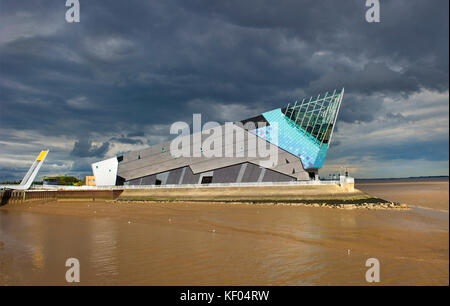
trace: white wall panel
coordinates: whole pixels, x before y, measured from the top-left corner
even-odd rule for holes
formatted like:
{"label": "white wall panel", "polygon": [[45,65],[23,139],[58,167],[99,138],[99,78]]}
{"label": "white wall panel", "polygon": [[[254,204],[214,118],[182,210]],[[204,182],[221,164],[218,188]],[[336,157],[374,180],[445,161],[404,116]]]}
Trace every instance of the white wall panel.
{"label": "white wall panel", "polygon": [[116,184],[117,171],[118,167],[118,163],[117,156],[109,159],[98,162],[92,164],[92,168],[96,183],[97,186],[111,186]]}

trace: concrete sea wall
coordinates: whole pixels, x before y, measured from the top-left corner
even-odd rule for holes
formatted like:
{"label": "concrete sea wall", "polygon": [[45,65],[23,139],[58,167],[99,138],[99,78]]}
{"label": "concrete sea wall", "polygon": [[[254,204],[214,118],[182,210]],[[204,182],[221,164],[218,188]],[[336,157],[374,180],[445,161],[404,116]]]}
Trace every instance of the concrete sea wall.
{"label": "concrete sea wall", "polygon": [[354,189],[353,184],[316,184],[298,185],[294,184],[280,185],[269,185],[264,185],[228,186],[222,185],[214,186],[200,185],[177,187],[179,186],[173,186],[169,188],[162,186],[147,188],[127,186],[127,188],[93,189],[75,189],[71,188],[64,190],[59,189],[53,190],[32,190],[22,191],[6,190],[0,191],[1,201],[1,205],[12,203],[21,203],[31,201],[46,201],[53,200],[57,201],[72,200],[93,200],[97,199],[108,200],[141,201],[205,201],[218,202],[222,201],[275,202],[292,202],[322,200],[346,200],[370,198],[370,196],[358,190]]}
{"label": "concrete sea wall", "polygon": [[112,199],[116,199],[120,194],[123,190],[114,190],[109,190],[37,190],[29,190],[25,191],[9,190],[4,190],[0,191],[0,206],[8,204],[18,204],[27,202],[32,201],[40,201],[63,200],[74,200],[78,199],[83,200],[88,200],[103,199],[107,200]]}
{"label": "concrete sea wall", "polygon": [[171,188],[153,188],[149,189],[139,188],[134,189],[128,188],[123,191],[119,197],[120,200],[172,200],[181,201],[179,200],[193,201],[197,200],[202,201],[228,201],[239,200],[260,201],[305,200],[334,199],[342,199],[367,197],[367,195],[358,190],[348,186],[332,185],[293,185],[269,186],[249,186],[207,187]]}

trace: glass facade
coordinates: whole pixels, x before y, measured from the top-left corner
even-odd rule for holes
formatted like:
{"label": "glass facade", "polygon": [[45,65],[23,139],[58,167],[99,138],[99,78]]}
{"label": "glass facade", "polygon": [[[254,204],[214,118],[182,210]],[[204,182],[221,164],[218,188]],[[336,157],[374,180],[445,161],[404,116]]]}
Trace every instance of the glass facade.
{"label": "glass facade", "polygon": [[[322,167],[331,138],[344,92],[344,89],[340,90],[336,90],[331,93],[325,93],[309,99],[304,99],[300,102],[295,102],[292,106],[288,105],[285,109],[277,109],[261,114],[270,125],[250,131],[294,155],[300,158],[305,169],[320,168]],[[278,132],[278,136],[274,137],[274,132]],[[276,126],[279,131],[274,131]]]}

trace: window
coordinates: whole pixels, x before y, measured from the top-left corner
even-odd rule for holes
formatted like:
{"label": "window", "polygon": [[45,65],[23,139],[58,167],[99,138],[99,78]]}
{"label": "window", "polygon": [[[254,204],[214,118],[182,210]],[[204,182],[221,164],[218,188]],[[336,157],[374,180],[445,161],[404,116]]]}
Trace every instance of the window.
{"label": "window", "polygon": [[158,179],[156,179],[155,184],[156,185],[161,185],[162,183],[162,181]]}
{"label": "window", "polygon": [[316,98],[304,99],[301,103],[295,102],[295,104],[282,109],[286,120],[288,120],[290,125],[306,132],[320,144],[329,142],[333,128],[342,99],[343,91],[336,90],[332,93],[327,93]]}
{"label": "window", "polygon": [[202,179],[201,184],[208,184],[212,183],[212,178],[214,177],[210,176],[203,176]]}
{"label": "window", "polygon": [[308,172],[310,179],[315,179],[315,172]]}

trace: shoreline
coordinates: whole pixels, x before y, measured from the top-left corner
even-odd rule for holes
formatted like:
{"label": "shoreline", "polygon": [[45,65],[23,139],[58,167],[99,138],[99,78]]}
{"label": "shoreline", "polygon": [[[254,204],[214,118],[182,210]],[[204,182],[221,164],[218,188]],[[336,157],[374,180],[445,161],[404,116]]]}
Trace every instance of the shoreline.
{"label": "shoreline", "polygon": [[409,210],[408,205],[395,201],[386,200],[378,196],[371,195],[353,187],[349,188],[336,185],[311,185],[302,187],[294,186],[265,186],[262,190],[260,186],[233,187],[201,188],[134,189],[112,190],[92,190],[25,191],[10,191],[2,192],[2,200],[0,208],[5,209],[25,207],[29,206],[33,203],[47,203],[78,202],[91,203],[103,201],[120,204],[125,203],[170,203],[179,204],[200,203],[223,204],[284,205],[330,208],[350,210],[354,209],[391,210]]}
{"label": "shoreline", "polygon": [[354,209],[395,210],[409,210],[409,205],[400,203],[387,201],[379,198],[371,197],[372,198],[348,199],[331,199],[301,200],[280,200],[276,201],[270,200],[169,200],[165,199],[159,200],[140,198],[142,199],[120,199],[112,200],[111,202],[120,204],[121,203],[145,203],[149,204],[156,203],[163,203],[186,204],[194,203],[199,204],[204,203],[208,203],[221,205],[234,204],[265,205],[301,206],[312,207],[332,208],[337,209],[348,209],[346,210]]}
{"label": "shoreline", "polygon": [[381,181],[379,182],[356,182],[355,184],[356,186],[377,185],[447,185],[450,183],[447,181],[438,181],[434,182],[428,181],[418,182],[420,181],[410,182],[406,181],[394,182],[385,182]]}
{"label": "shoreline", "polygon": [[[255,209],[262,206],[266,207],[287,206],[296,207],[323,208],[343,210],[374,210],[397,211],[408,211],[411,209],[408,205],[392,202],[377,198],[363,198],[365,199],[339,200],[335,199],[331,200],[319,200],[276,201],[262,200],[258,201],[240,200],[154,200],[132,199],[118,199],[114,200],[102,199],[57,199],[42,201],[31,201],[24,203],[18,203],[1,206],[0,210],[14,212],[23,212],[42,213],[56,215],[68,215],[80,217],[92,216],[95,217],[111,217],[115,216],[115,212],[114,208],[119,207],[123,215],[132,214],[137,212],[133,209],[145,210],[161,205],[175,206],[203,205],[212,205],[218,207],[232,207],[236,205],[255,206]],[[91,211],[95,208],[101,211]]]}
{"label": "shoreline", "polygon": [[314,204],[318,203],[327,205],[350,204],[354,205],[371,204],[385,205],[388,201],[370,195],[354,188],[352,183],[342,185],[309,185],[300,187],[295,185],[278,186],[274,185],[266,186],[218,186],[214,188],[185,188],[181,187],[173,188],[153,188],[89,190],[62,190],[22,191],[12,190],[1,191],[1,205],[28,203],[32,201],[77,200],[93,201],[98,200],[132,201],[205,202],[248,202],[256,204],[271,203],[291,203]]}

